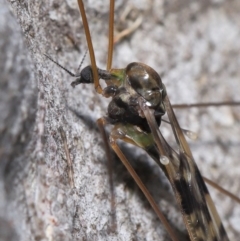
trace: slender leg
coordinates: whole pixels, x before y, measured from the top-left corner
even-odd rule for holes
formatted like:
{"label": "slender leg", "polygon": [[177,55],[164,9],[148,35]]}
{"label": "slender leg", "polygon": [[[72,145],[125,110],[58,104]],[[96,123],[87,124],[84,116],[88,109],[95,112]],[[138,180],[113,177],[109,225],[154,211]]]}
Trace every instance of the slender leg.
{"label": "slender leg", "polygon": [[240,198],[233,194],[228,191],[220,186],[216,183],[209,179],[205,177],[203,177],[203,178],[205,182],[213,187],[225,195],[229,197],[235,201],[239,203],[240,203]]}
{"label": "slender leg", "polygon": [[85,32],[86,39],[88,44],[88,46],[91,62],[92,69],[94,81],[94,85],[97,92],[97,93],[101,94],[102,93],[102,89],[100,85],[99,80],[96,63],[94,51],[93,47],[90,33],[88,23],[85,12],[84,5],[82,0],[78,0],[79,9],[81,13],[82,20]]}
{"label": "slender leg", "polygon": [[[129,137],[125,136],[124,135],[124,125],[122,129],[121,128],[121,124],[119,125],[114,127],[113,131],[111,132],[109,140],[110,140],[110,144],[115,153],[116,153],[134,180],[145,196],[157,215],[160,220],[165,227],[170,236],[173,241],[177,241],[178,239],[174,231],[159,208],[152,196],[135,171],[125,156],[120,149],[116,142],[118,139],[122,139],[124,141],[134,144],[134,140]],[[129,130],[134,131],[134,129],[129,128]],[[117,130],[120,130],[119,135]],[[134,133],[138,135],[138,132]],[[136,143],[135,143],[136,146],[138,144]]]}
{"label": "slender leg", "polygon": [[214,107],[223,106],[239,106],[240,104],[240,102],[239,101],[235,102],[231,101],[227,101],[223,102],[216,102],[218,103],[214,102],[201,103],[187,104],[176,104],[171,106],[174,108],[180,108],[178,109],[185,108],[204,107],[204,108],[209,107],[216,106]]}
{"label": "slender leg", "polygon": [[107,69],[108,70],[110,70],[112,66],[113,50],[114,33],[114,10],[115,0],[110,0],[110,4],[109,17],[109,37],[108,52]]}

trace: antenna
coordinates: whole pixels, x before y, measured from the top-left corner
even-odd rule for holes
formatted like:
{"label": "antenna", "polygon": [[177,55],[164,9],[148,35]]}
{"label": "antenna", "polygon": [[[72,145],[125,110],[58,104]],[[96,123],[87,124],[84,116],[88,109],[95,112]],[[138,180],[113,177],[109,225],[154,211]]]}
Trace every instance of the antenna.
{"label": "antenna", "polygon": [[[70,71],[66,68],[64,67],[56,61],[51,58],[51,57],[44,53],[44,54],[47,58],[58,66],[65,71],[70,75],[73,77],[80,77],[81,75],[81,73],[77,74],[75,74]],[[79,73],[80,71],[80,69],[86,57],[88,51],[87,49],[82,59],[78,68]]]}
{"label": "antenna", "polygon": [[66,71],[67,73],[73,77],[80,77],[80,74],[75,74],[70,71],[54,60],[49,56],[48,55],[44,53],[45,56],[54,63],[62,69]]}
{"label": "antenna", "polygon": [[87,49],[84,55],[80,64],[78,68],[78,71],[80,71],[80,69],[85,59],[88,52],[88,49]]}

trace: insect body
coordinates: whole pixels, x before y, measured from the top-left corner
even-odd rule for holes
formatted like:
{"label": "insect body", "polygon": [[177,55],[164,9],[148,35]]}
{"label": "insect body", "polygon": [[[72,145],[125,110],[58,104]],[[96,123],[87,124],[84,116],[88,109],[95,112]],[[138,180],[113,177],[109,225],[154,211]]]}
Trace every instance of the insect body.
{"label": "insect body", "polygon": [[[196,164],[169,102],[165,88],[159,75],[150,67],[141,63],[131,63],[124,69],[111,69],[110,72],[98,69],[98,76],[106,81],[107,87],[103,90],[102,94],[108,97],[111,95],[112,99],[108,107],[108,116],[104,119],[106,123],[114,125],[110,138],[110,142],[113,148],[113,150],[118,138],[142,148],[155,160],[165,173],[172,186],[191,240],[228,240],[226,233],[209,194],[206,186]],[[175,137],[180,149],[179,153],[175,152],[166,142],[158,128],[161,121],[161,116],[165,114],[166,109],[172,126]],[[71,85],[93,82],[91,67],[87,66],[83,71],[80,78]],[[117,149],[115,153],[119,154]],[[87,75],[84,73],[89,71]]]}

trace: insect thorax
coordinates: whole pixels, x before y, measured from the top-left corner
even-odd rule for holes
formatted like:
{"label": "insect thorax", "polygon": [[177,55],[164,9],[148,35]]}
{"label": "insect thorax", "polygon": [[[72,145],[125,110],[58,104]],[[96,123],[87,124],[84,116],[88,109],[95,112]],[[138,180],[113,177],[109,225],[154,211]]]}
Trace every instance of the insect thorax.
{"label": "insect thorax", "polygon": [[151,109],[154,109],[155,117],[158,124],[160,125],[161,120],[161,116],[165,114],[165,108],[163,102],[166,95],[166,91],[160,77],[155,70],[145,64],[133,62],[128,65],[125,69],[114,69],[110,70],[112,78],[106,81],[107,85],[106,91],[113,90],[112,95],[112,99],[108,107],[108,116],[111,123],[115,123],[119,122],[123,123],[127,123],[138,126],[144,131],[150,132],[150,130],[146,120],[144,116],[141,112],[138,101],[141,97]]}

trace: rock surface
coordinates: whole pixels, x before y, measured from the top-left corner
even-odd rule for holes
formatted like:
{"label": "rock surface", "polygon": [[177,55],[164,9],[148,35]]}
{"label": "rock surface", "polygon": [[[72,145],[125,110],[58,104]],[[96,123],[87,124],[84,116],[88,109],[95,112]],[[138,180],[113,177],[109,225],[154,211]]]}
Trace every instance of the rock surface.
{"label": "rock surface", "polygon": [[[94,121],[106,114],[107,100],[96,94],[93,87],[88,85],[77,86],[74,90],[69,84],[74,80],[42,54],[46,53],[72,71],[76,71],[87,49],[84,33],[76,0],[58,1],[10,1],[0,0],[0,66],[1,72],[0,87],[0,157],[0,194],[0,240],[152,240],[170,240],[168,235],[143,196],[118,160],[114,161],[114,173],[113,177],[116,203],[115,209],[117,222],[116,233],[111,232],[110,189],[106,158],[100,134]],[[138,1],[116,1],[115,31],[128,27],[138,18],[142,18],[142,23],[135,32],[115,44],[113,67],[122,68],[132,61],[144,62],[157,70],[165,83],[172,103],[194,103],[199,102],[239,100],[240,79],[240,3],[236,1],[192,1],[186,0],[167,2],[142,0]],[[240,147],[239,107],[197,109],[177,110],[180,126],[198,132],[198,141],[190,141],[193,153],[202,173],[234,193],[239,193],[240,167],[239,163]],[[185,233],[181,216],[177,209],[171,189],[162,173],[146,155],[135,148],[124,145],[124,150],[178,234],[181,240],[185,240]],[[98,66],[104,68],[107,54],[108,2],[87,0],[85,5],[89,20]],[[231,240],[236,240],[240,233],[239,224],[240,207],[230,199],[211,189],[213,197]],[[67,137],[67,143],[73,165],[75,188],[70,186],[66,156],[64,145],[59,132],[61,126]],[[165,126],[161,128],[171,143],[171,138]],[[131,13],[121,22],[121,17],[129,8]],[[88,57],[83,64],[89,64]]]}

